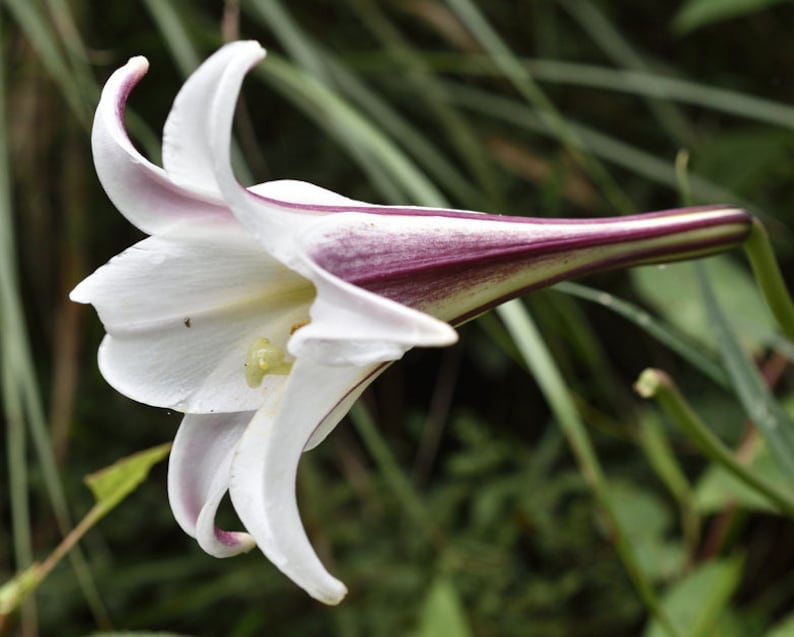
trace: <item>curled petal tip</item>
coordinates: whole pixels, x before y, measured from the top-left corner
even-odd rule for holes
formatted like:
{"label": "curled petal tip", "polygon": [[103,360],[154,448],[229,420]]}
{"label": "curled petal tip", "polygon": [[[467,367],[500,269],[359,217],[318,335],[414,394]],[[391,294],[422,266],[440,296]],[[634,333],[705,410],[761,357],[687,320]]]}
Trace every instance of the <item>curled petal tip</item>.
{"label": "curled petal tip", "polygon": [[256,40],[242,40],[227,44],[224,48],[233,49],[235,55],[245,56],[250,58],[254,62],[261,60],[267,55],[266,49]]}
{"label": "curled petal tip", "polygon": [[[198,522],[196,538],[200,547],[208,554],[217,558],[226,558],[249,552],[256,547],[256,541],[247,533],[225,531],[215,527],[210,519],[211,528],[207,529],[208,526],[201,515]],[[211,515],[214,519],[214,510]]]}
{"label": "curled petal tip", "polygon": [[348,591],[345,585],[340,580],[334,580],[333,584],[327,588],[316,592],[308,591],[311,596],[321,602],[328,605],[337,605],[343,601],[346,596]]}
{"label": "curled petal tip", "polygon": [[147,57],[138,55],[140,56],[134,56],[130,58],[124,68],[138,72],[140,76],[144,74],[148,71],[149,66],[149,62]]}

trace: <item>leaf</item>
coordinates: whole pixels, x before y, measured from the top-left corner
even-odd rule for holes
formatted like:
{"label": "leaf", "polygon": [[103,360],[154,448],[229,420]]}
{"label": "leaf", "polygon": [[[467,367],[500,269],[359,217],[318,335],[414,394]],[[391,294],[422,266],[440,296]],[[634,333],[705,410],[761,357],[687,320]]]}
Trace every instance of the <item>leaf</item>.
{"label": "leaf", "polygon": [[27,569],[19,573],[0,588],[0,633],[2,633],[3,619],[18,608],[69,551],[73,550],[79,539],[103,517],[138,486],[147,476],[152,466],[166,457],[170,451],[171,443],[166,443],[123,458],[110,466],[85,477],[85,481],[94,495],[96,503],[76,527],[69,532],[43,563],[34,564]]}
{"label": "leaf", "polygon": [[[772,505],[768,499],[721,467],[716,465],[712,465],[704,472],[695,489],[695,507],[700,512],[706,514],[722,511],[730,503],[752,510],[777,513],[778,509]],[[782,491],[794,492],[794,482],[788,478],[770,453],[763,439],[758,436],[749,451],[748,469],[755,475],[776,486]]]}
{"label": "leaf", "polygon": [[3,625],[3,618],[14,612],[35,588],[39,585],[41,578],[40,565],[35,563],[18,574],[0,587],[0,629]]}
{"label": "leaf", "polygon": [[756,366],[749,358],[738,341],[725,312],[718,302],[710,279],[703,264],[696,264],[695,268],[705,306],[722,354],[723,360],[735,390],[747,415],[751,418],[768,442],[771,452],[779,463],[790,475],[794,475],[794,422],[773,396]]}
{"label": "leaf", "polygon": [[440,635],[447,637],[470,637],[472,633],[468,625],[459,596],[453,585],[447,578],[441,577],[434,582],[425,600],[421,616],[420,627],[418,633],[418,637],[436,637]]}
{"label": "leaf", "polygon": [[167,456],[171,447],[171,443],[166,443],[121,459],[113,464],[85,477],[85,482],[91,490],[103,514],[108,512],[145,480],[151,468]]}
{"label": "leaf", "polygon": [[[688,336],[713,351],[718,348],[713,325],[700,300],[701,292],[691,264],[682,263],[652,267],[636,268],[630,271],[631,280],[640,294],[668,321]],[[749,273],[729,258],[720,256],[707,259],[710,280],[724,310],[739,333],[743,346],[754,352],[775,341],[775,323]]]}
{"label": "leaf", "polygon": [[[720,634],[717,630],[721,617],[728,609],[729,600],[738,587],[743,569],[743,560],[739,558],[731,558],[711,561],[701,566],[681,580],[667,592],[662,601],[662,607],[674,627],[682,637],[704,637]],[[666,637],[666,632],[655,619],[647,626],[643,637]]]}
{"label": "leaf", "polygon": [[[596,303],[629,320],[678,354],[711,378],[719,384],[728,385],[727,377],[721,367],[713,360],[704,354],[687,339],[683,338],[668,325],[650,314],[644,309],[615,296],[577,283],[569,282],[560,282],[551,289]],[[650,292],[655,292],[655,288],[651,285]]]}
{"label": "leaf", "polygon": [[[699,144],[693,151],[698,174],[731,189],[742,197],[751,197],[774,177],[786,160],[794,144],[794,138],[789,131],[782,131],[778,128],[762,127],[749,127],[736,131],[722,133]],[[752,157],[754,161],[747,161],[747,157]]]}
{"label": "leaf", "polygon": [[794,614],[790,614],[781,621],[775,624],[775,625],[769,632],[765,633],[764,637],[794,637]]}
{"label": "leaf", "polygon": [[638,564],[649,579],[658,580],[675,575],[683,565],[686,557],[681,543],[666,541],[666,535],[672,524],[672,515],[660,498],[654,492],[624,481],[610,481],[609,486],[614,508],[614,512],[629,541],[634,546]]}
{"label": "leaf", "polygon": [[787,0],[688,0],[673,19],[673,29],[680,34],[684,34],[719,21],[734,18],[761,11]]}

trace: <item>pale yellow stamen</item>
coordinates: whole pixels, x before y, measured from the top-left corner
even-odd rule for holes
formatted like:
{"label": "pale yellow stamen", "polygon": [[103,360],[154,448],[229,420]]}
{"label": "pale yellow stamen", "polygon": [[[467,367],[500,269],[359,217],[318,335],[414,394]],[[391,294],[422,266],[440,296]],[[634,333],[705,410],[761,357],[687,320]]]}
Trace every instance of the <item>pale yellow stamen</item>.
{"label": "pale yellow stamen", "polygon": [[245,375],[248,386],[254,388],[260,386],[266,374],[287,375],[290,371],[293,363],[285,361],[286,354],[283,349],[272,344],[268,338],[260,337],[254,340],[247,352],[245,364]]}

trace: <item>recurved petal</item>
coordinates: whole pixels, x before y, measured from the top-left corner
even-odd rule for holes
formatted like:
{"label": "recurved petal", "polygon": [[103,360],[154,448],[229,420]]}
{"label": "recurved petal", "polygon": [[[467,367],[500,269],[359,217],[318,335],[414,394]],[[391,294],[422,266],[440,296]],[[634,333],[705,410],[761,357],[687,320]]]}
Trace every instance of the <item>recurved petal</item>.
{"label": "recurved petal", "polygon": [[[327,189],[305,181],[289,179],[283,179],[266,182],[251,187],[247,189],[261,198],[267,198],[281,202],[295,204],[299,207],[304,206],[332,206],[336,208],[344,207],[350,209],[369,206],[366,203],[354,200]],[[281,215],[290,214],[290,210],[281,210],[274,213]]]}
{"label": "recurved petal", "polygon": [[[215,73],[210,84],[216,87],[206,125],[211,141],[208,151],[214,166],[216,180],[225,199],[242,225],[255,235],[268,251],[291,268],[309,278],[317,286],[318,295],[311,311],[311,323],[297,332],[290,345],[293,355],[308,356],[325,365],[366,365],[400,358],[406,350],[418,345],[450,345],[458,338],[452,328],[438,320],[367,291],[348,284],[318,267],[302,249],[301,239],[318,219],[319,213],[311,207],[321,203],[342,207],[348,201],[354,209],[359,204],[317,187],[296,182],[270,186],[266,184],[251,192],[242,187],[233,176],[229,154],[230,134],[235,103],[245,73],[260,56],[256,48],[248,44],[234,49],[225,68],[218,66],[202,67],[201,72]],[[293,200],[284,202],[269,198],[280,192]],[[326,222],[331,224],[337,215],[333,214]]]}
{"label": "recurved petal", "polygon": [[206,125],[206,109],[215,92],[214,80],[242,50],[255,53],[260,60],[266,52],[255,42],[235,42],[223,47],[210,57],[186,80],[175,99],[164,128],[163,143],[163,163],[170,180],[188,190],[216,198],[222,197],[216,183],[209,152]]}
{"label": "recurved petal", "polygon": [[[236,105],[243,79],[251,66],[262,58],[262,48],[255,42],[239,42],[223,47],[232,54],[224,57],[227,65],[204,65],[195,73],[207,76],[203,79],[216,90],[211,99],[207,99],[202,110],[195,112],[195,117],[203,119],[209,142],[205,149],[205,160],[213,166],[215,180],[226,202],[232,209],[239,222],[251,232],[270,253],[290,267],[301,266],[299,260],[293,258],[294,237],[299,235],[314,215],[298,206],[285,210],[272,211],[265,207],[257,206],[259,197],[241,186],[233,174],[230,155],[232,123]],[[299,192],[301,187],[295,187],[295,182],[280,182],[281,186],[257,186],[258,190],[266,189]],[[311,192],[312,197],[322,196],[321,188],[314,188]],[[335,202],[339,203],[339,196],[334,194]]]}
{"label": "recurved petal", "polygon": [[75,301],[94,304],[108,334],[100,348],[99,361],[102,374],[118,391],[143,403],[195,413],[247,411],[258,408],[265,396],[285,383],[285,372],[265,374],[259,387],[248,386],[245,366],[249,349],[256,339],[267,338],[274,347],[285,350],[291,331],[308,320],[308,308],[315,294],[312,284],[273,259],[235,223],[207,229],[200,226],[147,239],[123,252],[80,283],[70,296]]}
{"label": "recurved petal", "polygon": [[189,535],[197,539],[200,546],[210,555],[221,558],[228,557],[250,550],[256,545],[253,539],[248,533],[224,531],[216,527],[214,521],[218,507],[229,486],[230,468],[235,449],[244,430],[253,416],[253,412],[201,415],[188,414],[184,417],[175,438],[169,461],[168,480],[168,491],[171,507],[176,520],[182,529]]}
{"label": "recurved petal", "polygon": [[208,197],[196,191],[186,189],[172,182],[164,170],[150,162],[133,145],[128,136],[124,122],[126,102],[131,91],[148,69],[148,60],[139,56],[130,59],[126,65],[114,72],[105,85],[97,108],[92,131],[92,150],[98,176],[111,201],[130,222],[148,234],[155,234],[187,221],[194,221],[201,218],[219,220],[231,218],[231,212],[217,199]]}
{"label": "recurved petal", "polygon": [[306,264],[317,290],[317,296],[310,309],[311,322],[296,332],[289,343],[289,350],[296,358],[305,356],[324,365],[360,366],[397,360],[407,351],[416,346],[449,346],[458,340],[457,332],[446,323],[426,314],[348,283],[318,266],[308,258]]}
{"label": "recurved petal", "polygon": [[296,501],[295,480],[300,456],[314,432],[327,433],[342,417],[353,401],[378,373],[373,367],[323,367],[305,359],[298,358],[280,404],[276,409],[264,408],[257,412],[242,437],[232,464],[230,494],[239,517],[262,551],[277,567],[313,597],[327,604],[338,604],[347,592],[344,584],[329,574],[318,558],[303,528]]}

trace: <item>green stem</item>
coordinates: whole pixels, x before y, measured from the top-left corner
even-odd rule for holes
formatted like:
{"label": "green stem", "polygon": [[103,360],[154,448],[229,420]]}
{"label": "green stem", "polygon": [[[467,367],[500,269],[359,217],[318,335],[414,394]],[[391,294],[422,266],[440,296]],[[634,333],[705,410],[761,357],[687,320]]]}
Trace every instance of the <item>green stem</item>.
{"label": "green stem", "polygon": [[362,401],[358,401],[351,410],[349,415],[357,432],[363,441],[366,448],[375,461],[382,476],[414,523],[432,545],[440,549],[444,547],[446,543],[437,526],[408,478],[405,474],[378,430],[374,420]]}
{"label": "green stem", "polygon": [[655,398],[671,419],[675,421],[694,442],[705,456],[721,465],[740,480],[763,495],[782,512],[794,518],[794,500],[786,493],[749,471],[747,467],[738,461],[733,452],[718,439],[706,426],[688,404],[672,380],[665,372],[655,369],[645,369],[634,386],[637,393],[644,398]]}
{"label": "green stem", "polygon": [[63,539],[43,563],[34,563],[24,570],[19,572],[15,577],[0,588],[0,629],[4,628],[9,622],[9,618],[15,610],[24,604],[29,597],[67,554],[75,547],[77,543],[105,514],[102,505],[99,503],[94,505],[82,520]]}
{"label": "green stem", "polygon": [[695,506],[694,495],[690,484],[661,425],[655,417],[646,417],[641,424],[639,431],[639,441],[649,460],[653,469],[668,489],[678,504],[681,515],[681,521],[687,553],[690,559],[694,558],[699,542],[701,521]]}
{"label": "green stem", "polygon": [[761,221],[755,218],[749,238],[745,241],[744,247],[757,281],[771,310],[787,338],[794,343],[794,304],[786,286],[778,265],[767,233]]}
{"label": "green stem", "polygon": [[585,480],[607,520],[616,550],[628,574],[647,608],[669,635],[676,636],[677,632],[662,608],[653,587],[641,568],[634,548],[616,513],[605,476],[592,443],[564,380],[529,313],[519,300],[513,300],[497,308],[499,315],[510,333],[526,364],[545,397],[571,448]]}

